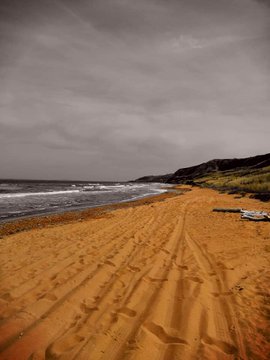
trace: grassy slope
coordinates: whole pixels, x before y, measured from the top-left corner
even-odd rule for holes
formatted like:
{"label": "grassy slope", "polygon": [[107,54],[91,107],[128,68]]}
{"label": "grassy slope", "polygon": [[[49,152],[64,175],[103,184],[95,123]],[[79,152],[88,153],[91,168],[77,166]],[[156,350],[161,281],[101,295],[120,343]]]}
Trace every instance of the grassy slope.
{"label": "grassy slope", "polygon": [[247,192],[258,193],[265,193],[270,192],[270,166],[259,169],[246,169],[234,171],[217,172],[209,174],[207,176],[195,179],[196,183],[203,185],[204,184],[208,186],[220,188],[224,188],[230,190],[235,190]]}

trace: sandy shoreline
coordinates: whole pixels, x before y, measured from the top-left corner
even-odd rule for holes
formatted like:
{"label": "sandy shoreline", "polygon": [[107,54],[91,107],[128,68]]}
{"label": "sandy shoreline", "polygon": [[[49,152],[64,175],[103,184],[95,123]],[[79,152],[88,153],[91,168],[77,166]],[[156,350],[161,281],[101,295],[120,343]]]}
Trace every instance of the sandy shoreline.
{"label": "sandy shoreline", "polygon": [[183,195],[163,194],[131,203],[126,203],[74,213],[54,215],[20,221],[0,226],[1,275],[0,296],[1,317],[0,326],[0,359],[96,359],[111,360],[134,359],[138,360],[159,359],[171,360],[176,359],[268,359],[270,353],[269,328],[270,295],[269,291],[270,223],[257,223],[240,220],[239,214],[228,214],[211,212],[214,207],[238,207],[270,211],[270,204],[249,199],[220,194],[213,190],[194,188]]}
{"label": "sandy shoreline", "polygon": [[119,202],[105,205],[88,207],[78,208],[70,210],[64,209],[61,211],[43,214],[29,215],[0,222],[0,237],[3,236],[9,235],[23,231],[60,224],[65,224],[103,216],[114,210],[119,209],[138,206],[155,202],[162,201],[169,197],[173,197],[180,193],[191,190],[187,187],[181,187],[181,189],[176,186],[170,188],[167,192],[145,196],[138,199]]}

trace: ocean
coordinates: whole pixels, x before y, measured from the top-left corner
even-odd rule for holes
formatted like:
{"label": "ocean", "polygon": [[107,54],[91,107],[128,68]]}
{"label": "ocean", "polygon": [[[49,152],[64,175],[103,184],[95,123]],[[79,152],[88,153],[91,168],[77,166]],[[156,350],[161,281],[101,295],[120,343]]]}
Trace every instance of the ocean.
{"label": "ocean", "polygon": [[167,191],[165,187],[170,187],[159,183],[107,182],[95,182],[45,181],[23,180],[0,180],[0,222],[4,222],[23,217],[55,213],[67,211],[77,210],[133,200],[165,192]]}

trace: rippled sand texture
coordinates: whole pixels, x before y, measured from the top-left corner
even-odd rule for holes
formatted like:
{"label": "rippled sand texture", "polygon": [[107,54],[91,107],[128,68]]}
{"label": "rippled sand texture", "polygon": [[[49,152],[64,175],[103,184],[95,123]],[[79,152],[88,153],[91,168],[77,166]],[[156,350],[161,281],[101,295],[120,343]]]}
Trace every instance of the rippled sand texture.
{"label": "rippled sand texture", "polygon": [[225,206],[270,210],[270,205],[247,199],[236,199],[230,195],[222,195],[210,190],[194,189],[184,194],[151,204],[116,210],[99,219],[91,219],[80,222],[43,228],[20,233],[3,238],[0,243],[2,271],[1,296],[0,358],[13,360],[20,359],[88,359],[131,360],[216,359],[269,359],[269,354],[269,321],[270,299],[269,289],[270,225],[266,223],[257,223],[240,220],[239,214],[212,213],[212,208]]}

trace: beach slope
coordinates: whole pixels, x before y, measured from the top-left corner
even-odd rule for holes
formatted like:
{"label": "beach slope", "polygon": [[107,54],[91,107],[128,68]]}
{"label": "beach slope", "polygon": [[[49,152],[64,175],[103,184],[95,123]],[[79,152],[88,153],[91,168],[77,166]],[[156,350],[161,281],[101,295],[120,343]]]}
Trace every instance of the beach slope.
{"label": "beach slope", "polygon": [[227,360],[268,359],[270,352],[268,325],[269,321],[270,299],[269,286],[270,224],[241,220],[239,214],[213,212],[213,207],[230,207],[270,211],[270,203],[261,203],[253,199],[235,197],[207,189],[193,188],[183,194],[167,197],[163,196],[161,201],[147,201],[110,211],[96,217],[38,228],[3,237],[0,241],[1,263],[0,305],[1,309],[0,336],[0,359],[16,360],[27,359],[44,359],[139,360],[210,359]]}

